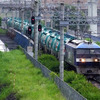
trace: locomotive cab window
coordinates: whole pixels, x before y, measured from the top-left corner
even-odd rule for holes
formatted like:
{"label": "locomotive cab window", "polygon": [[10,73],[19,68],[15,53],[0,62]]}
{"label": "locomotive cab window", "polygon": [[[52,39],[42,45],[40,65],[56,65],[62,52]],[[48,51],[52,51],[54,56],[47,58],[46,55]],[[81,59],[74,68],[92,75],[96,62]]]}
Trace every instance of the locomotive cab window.
{"label": "locomotive cab window", "polygon": [[100,50],[90,50],[90,53],[93,54],[100,54]]}
{"label": "locomotive cab window", "polygon": [[75,53],[80,54],[89,54],[90,52],[90,50],[77,50],[77,52]]}
{"label": "locomotive cab window", "polygon": [[78,54],[100,54],[100,50],[94,49],[90,50],[90,49],[86,50],[77,50],[76,54],[77,53]]}

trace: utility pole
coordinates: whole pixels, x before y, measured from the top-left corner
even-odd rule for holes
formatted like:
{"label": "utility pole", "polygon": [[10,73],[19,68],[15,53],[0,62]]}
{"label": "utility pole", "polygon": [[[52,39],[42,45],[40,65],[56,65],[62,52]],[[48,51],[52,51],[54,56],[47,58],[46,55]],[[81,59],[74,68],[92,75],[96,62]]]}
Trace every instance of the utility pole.
{"label": "utility pole", "polygon": [[[19,11],[19,17],[21,20],[21,8]],[[20,0],[19,1],[19,6],[21,4]]]}
{"label": "utility pole", "polygon": [[[67,33],[69,30],[69,26],[67,24]],[[68,13],[70,11],[69,7],[68,6],[67,10]],[[67,13],[67,17],[69,17],[69,14]]]}
{"label": "utility pole", "polygon": [[[11,11],[12,9],[12,27],[14,27],[14,12],[12,7]],[[11,6],[13,1],[11,0],[10,0],[10,1]]]}
{"label": "utility pole", "polygon": [[23,34],[23,29],[24,17],[24,8],[23,10],[24,6],[24,0],[22,3],[23,7],[22,5],[22,12],[21,10],[22,14],[22,18],[21,29],[21,30]]}
{"label": "utility pole", "polygon": [[12,27],[14,27],[14,12],[12,8]]}
{"label": "utility pole", "polygon": [[[35,59],[38,60],[38,20],[35,20],[34,28],[35,38],[35,45],[34,43],[35,47]],[[39,8],[38,1],[35,1],[35,16],[36,18],[39,14]]]}
{"label": "utility pole", "polygon": [[[80,0],[77,0],[77,4],[78,12],[78,18],[77,31],[77,38],[81,38],[80,37],[80,25],[79,26],[80,22]],[[78,37],[78,36],[79,36],[79,37]]]}
{"label": "utility pole", "polygon": [[[17,18],[18,13],[17,12],[17,8],[15,11],[15,17]],[[17,2],[16,3],[17,5]]]}
{"label": "utility pole", "polygon": [[24,18],[24,9],[22,9],[21,13],[22,11],[22,19],[21,28],[21,32],[23,32],[23,28]]}
{"label": "utility pole", "polygon": [[35,1],[31,0],[31,6],[32,10],[28,11],[30,12],[29,18],[26,18],[30,21],[28,22],[31,23],[31,18],[33,15],[33,2]]}
{"label": "utility pole", "polygon": [[[8,28],[7,25],[7,21],[6,19],[5,24],[6,30]],[[7,11],[5,15],[6,17],[7,20],[7,16],[8,12]]]}
{"label": "utility pole", "polygon": [[[44,0],[44,8],[46,8],[47,0]],[[43,20],[45,21],[45,26],[47,26],[47,19]],[[46,9],[45,9],[46,11],[48,10]]]}
{"label": "utility pole", "polygon": [[[60,71],[60,78],[63,82],[64,78],[64,27],[62,26],[60,26],[60,69],[59,67]],[[61,20],[64,20],[64,3],[61,3]]]}

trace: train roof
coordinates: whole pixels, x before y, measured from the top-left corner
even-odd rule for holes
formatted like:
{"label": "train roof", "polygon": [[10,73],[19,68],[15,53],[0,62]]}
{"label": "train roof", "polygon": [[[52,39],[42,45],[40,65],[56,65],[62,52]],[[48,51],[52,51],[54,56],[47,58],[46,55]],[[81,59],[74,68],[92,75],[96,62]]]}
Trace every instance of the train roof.
{"label": "train roof", "polygon": [[67,45],[75,49],[100,49],[100,46],[93,42],[90,42],[82,40],[73,40],[69,41],[66,45]]}
{"label": "train roof", "polygon": [[79,44],[83,42],[83,40],[79,40],[75,39],[76,40],[71,40],[67,43],[65,44],[73,48],[76,48]]}
{"label": "train roof", "polygon": [[84,43],[80,43],[77,47],[77,49],[87,49],[85,48],[90,49],[100,49],[100,45],[99,47],[96,43],[88,43],[82,42]]}

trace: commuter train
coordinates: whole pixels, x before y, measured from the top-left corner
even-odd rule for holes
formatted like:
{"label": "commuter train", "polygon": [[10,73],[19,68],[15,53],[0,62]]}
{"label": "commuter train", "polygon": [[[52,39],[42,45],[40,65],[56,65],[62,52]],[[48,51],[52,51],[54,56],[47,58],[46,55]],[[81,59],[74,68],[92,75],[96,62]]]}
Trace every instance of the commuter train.
{"label": "commuter train", "polygon": [[[89,42],[84,40],[80,40],[74,37],[67,34],[64,34],[64,47],[65,45],[64,53],[65,61],[70,64],[74,66],[75,67],[77,72],[82,74],[95,75],[100,75],[100,45],[99,47],[96,43],[92,42]],[[59,57],[60,43],[60,32],[49,28],[43,27],[42,32],[39,33],[39,42],[41,45],[44,50],[45,48],[45,51],[50,52],[55,55]],[[32,27],[32,33],[31,38],[34,38],[34,25],[29,24],[27,21],[24,21],[23,30],[23,34],[27,35],[28,26],[31,25]],[[14,19],[14,23],[13,27],[17,30],[21,31],[21,20],[17,19]],[[8,28],[9,27],[13,26],[12,25],[12,18],[9,18],[7,21]]]}

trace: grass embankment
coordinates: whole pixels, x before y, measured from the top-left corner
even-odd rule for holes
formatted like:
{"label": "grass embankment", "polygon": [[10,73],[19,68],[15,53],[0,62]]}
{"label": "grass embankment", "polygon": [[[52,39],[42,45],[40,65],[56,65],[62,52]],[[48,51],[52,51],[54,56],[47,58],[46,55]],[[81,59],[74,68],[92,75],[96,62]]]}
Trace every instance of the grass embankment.
{"label": "grass embankment", "polygon": [[[64,71],[64,81],[66,82],[72,87],[85,97],[89,100],[100,100],[100,90],[92,85],[91,83],[86,80],[85,76],[78,74],[73,71]],[[39,61],[51,70],[55,72],[57,71],[58,74],[59,67],[59,63],[54,56],[46,54],[43,54],[45,55],[41,55],[39,58]],[[55,69],[56,67],[56,71]]]}
{"label": "grass embankment", "polygon": [[47,68],[54,72],[59,72],[59,68],[57,67],[59,67],[59,63],[55,57],[56,56],[54,56],[47,54],[42,54],[42,56],[40,56],[38,60],[40,61],[38,62],[40,62],[47,67],[49,67]]}
{"label": "grass embankment", "polygon": [[1,29],[0,27],[0,34],[6,34],[7,30]]}
{"label": "grass embankment", "polygon": [[63,96],[61,94],[59,90],[55,84],[51,81],[43,76],[40,70],[39,69],[34,67],[30,61],[26,59],[26,57],[23,52],[22,52],[18,50],[14,50],[9,52],[3,53],[0,52],[0,87],[2,87],[2,89],[0,89],[0,100],[5,100],[5,98],[9,95],[14,93],[17,99],[18,100],[65,100]]}

